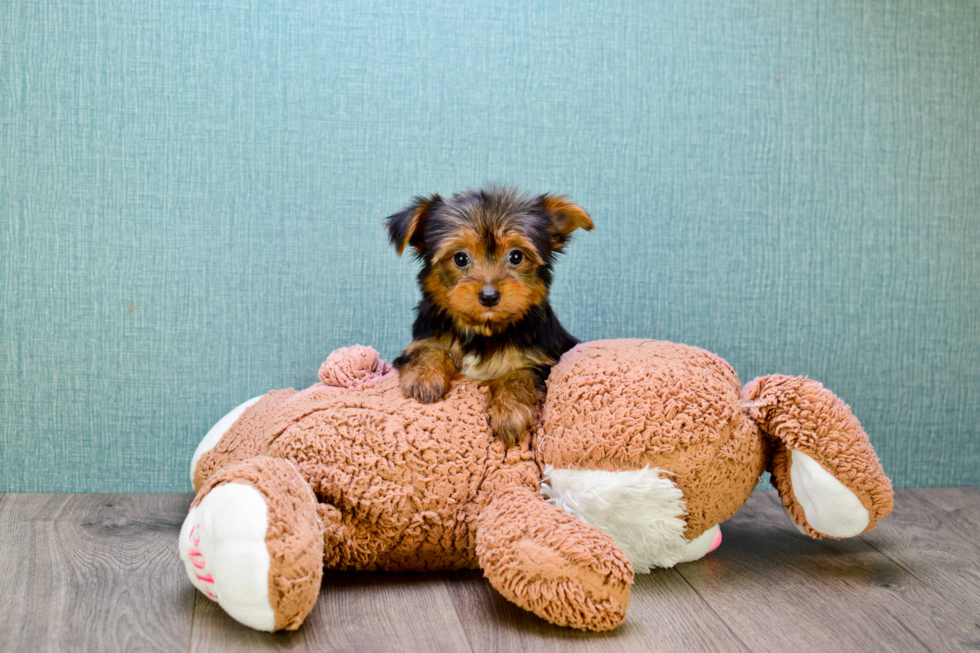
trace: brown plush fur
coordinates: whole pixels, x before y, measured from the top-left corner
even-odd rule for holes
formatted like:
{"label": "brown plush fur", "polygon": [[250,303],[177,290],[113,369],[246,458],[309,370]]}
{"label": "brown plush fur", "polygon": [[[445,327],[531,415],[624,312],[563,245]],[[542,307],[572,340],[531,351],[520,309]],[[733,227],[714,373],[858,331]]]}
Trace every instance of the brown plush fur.
{"label": "brown plush fur", "polygon": [[594,528],[582,529],[582,522],[557,508],[541,501],[537,493],[520,485],[498,493],[480,514],[475,549],[488,580],[504,597],[558,625],[596,631],[614,630],[625,619],[633,581],[633,569],[630,562],[608,535]]}

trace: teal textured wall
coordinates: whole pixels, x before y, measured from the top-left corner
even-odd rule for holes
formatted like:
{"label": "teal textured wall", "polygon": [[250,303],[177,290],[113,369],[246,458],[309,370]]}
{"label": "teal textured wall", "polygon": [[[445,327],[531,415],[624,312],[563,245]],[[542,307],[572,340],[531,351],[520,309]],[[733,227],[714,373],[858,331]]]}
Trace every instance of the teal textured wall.
{"label": "teal textured wall", "polygon": [[640,336],[697,344],[728,358],[744,380],[768,372],[811,375],[839,393],[858,414],[897,486],[980,483],[980,4],[966,1],[746,0],[559,2],[281,2],[215,1],[7,0],[0,5],[0,445],[3,491],[186,491],[188,457],[210,425],[238,402],[272,388],[309,385],[329,350],[359,341],[392,356],[409,341],[415,266],[388,249],[380,221],[418,192],[449,192],[493,180],[567,194],[593,214],[598,230],[579,236],[558,268],[553,301],[564,323],[581,339]]}

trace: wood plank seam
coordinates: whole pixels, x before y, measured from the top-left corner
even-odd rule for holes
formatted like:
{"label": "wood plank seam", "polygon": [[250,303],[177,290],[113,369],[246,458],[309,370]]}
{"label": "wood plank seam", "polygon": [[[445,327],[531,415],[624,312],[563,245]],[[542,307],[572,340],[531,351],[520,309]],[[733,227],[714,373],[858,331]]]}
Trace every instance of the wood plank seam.
{"label": "wood plank seam", "polygon": [[903,622],[904,621],[895,615],[886,607],[882,609],[892,618],[892,620],[896,623],[927,651],[935,650],[925,642]]}
{"label": "wood plank seam", "polygon": [[[452,601],[454,611],[457,621],[469,648],[472,653],[476,653],[476,649],[474,647],[474,643],[471,638],[467,628],[464,627],[463,622],[464,616],[460,612],[460,604],[456,601]],[[452,596],[451,590],[446,579],[443,577],[442,584],[447,593]],[[489,581],[483,581],[489,584]]]}
{"label": "wood plank seam", "polygon": [[686,577],[675,567],[670,570],[679,576],[692,590],[698,598],[716,618],[718,623],[722,624],[735,641],[737,641],[744,650],[749,651],[754,650],[746,644],[723,618],[717,612],[704,596],[699,593],[696,587],[694,587]]}
{"label": "wood plank seam", "polygon": [[187,652],[191,653],[193,649],[195,627],[198,617],[198,602],[200,599],[199,592],[195,591],[191,607],[192,612],[187,647]]}

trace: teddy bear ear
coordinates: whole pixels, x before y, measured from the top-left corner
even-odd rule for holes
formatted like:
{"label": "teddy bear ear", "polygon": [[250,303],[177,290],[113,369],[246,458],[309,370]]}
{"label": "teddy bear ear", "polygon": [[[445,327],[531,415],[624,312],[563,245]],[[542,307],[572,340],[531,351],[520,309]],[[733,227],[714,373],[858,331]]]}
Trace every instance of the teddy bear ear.
{"label": "teddy bear ear", "polygon": [[564,197],[548,194],[541,197],[540,201],[542,207],[549,218],[549,230],[552,236],[554,248],[559,249],[564,246],[572,232],[579,228],[589,231],[595,229],[591,218],[587,212]]}
{"label": "teddy bear ear", "polygon": [[423,237],[427,218],[435,208],[442,204],[443,200],[440,195],[434,194],[429,197],[418,196],[413,199],[413,203],[401,211],[385,218],[390,242],[401,256],[407,246],[411,245],[420,253],[424,247]]}

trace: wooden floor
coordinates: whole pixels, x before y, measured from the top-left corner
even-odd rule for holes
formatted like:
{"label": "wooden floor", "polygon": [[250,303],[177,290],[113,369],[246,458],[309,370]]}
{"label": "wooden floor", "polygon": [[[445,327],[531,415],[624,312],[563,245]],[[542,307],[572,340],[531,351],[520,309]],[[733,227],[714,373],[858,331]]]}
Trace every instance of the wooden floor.
{"label": "wooden floor", "polygon": [[772,493],[756,493],[735,517],[723,526],[723,546],[702,561],[637,577],[626,623],[613,633],[587,634],[554,627],[516,608],[497,595],[477,572],[413,574],[327,573],[315,611],[298,632],[273,635],[255,632],[237,624],[190,586],[177,555],[177,538],[191,495],[0,495],[0,651],[240,651],[263,650],[318,651],[781,651],[980,651],[980,491],[968,488],[898,491],[895,512],[870,534],[846,541],[813,541],[795,532]]}

